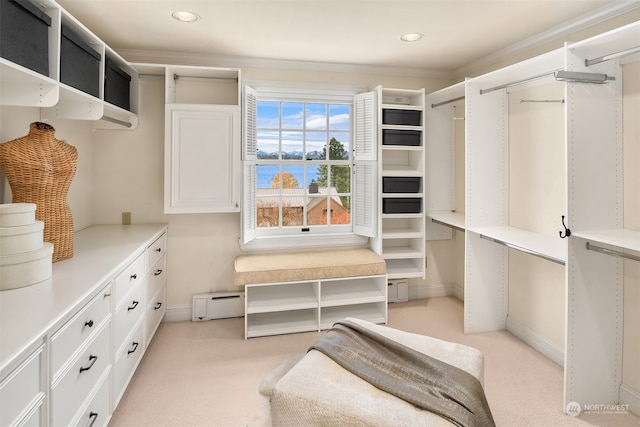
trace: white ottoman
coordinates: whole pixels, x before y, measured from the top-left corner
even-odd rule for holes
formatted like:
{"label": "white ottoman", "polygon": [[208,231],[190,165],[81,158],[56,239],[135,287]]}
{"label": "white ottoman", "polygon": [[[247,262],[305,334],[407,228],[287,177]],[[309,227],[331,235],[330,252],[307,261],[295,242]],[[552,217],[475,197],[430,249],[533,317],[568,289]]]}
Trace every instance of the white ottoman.
{"label": "white ottoman", "polygon": [[[331,359],[319,351],[311,350],[275,384],[271,399],[271,413],[274,426],[387,426],[391,427],[404,426],[454,426],[449,421],[431,412],[420,409],[411,404],[377,388],[341,367]],[[413,349],[466,371],[483,383],[484,362],[482,353],[475,349],[464,345],[452,343],[430,337],[409,333],[357,319],[349,318],[350,320]]]}

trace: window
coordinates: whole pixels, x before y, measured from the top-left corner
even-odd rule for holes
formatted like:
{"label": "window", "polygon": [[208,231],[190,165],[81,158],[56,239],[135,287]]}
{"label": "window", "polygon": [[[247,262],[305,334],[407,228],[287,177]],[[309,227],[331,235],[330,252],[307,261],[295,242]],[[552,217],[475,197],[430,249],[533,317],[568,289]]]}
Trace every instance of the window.
{"label": "window", "polygon": [[[242,243],[247,243],[255,238],[317,236],[354,235],[354,228],[358,229],[358,222],[354,216],[361,196],[370,185],[358,184],[356,162],[353,153],[358,144],[358,132],[356,106],[353,93],[339,93],[323,91],[257,90],[245,86],[243,118],[244,127],[243,231]],[[368,200],[375,200],[374,194],[367,196]]]}
{"label": "window", "polygon": [[[256,206],[258,220],[256,224],[258,235],[285,234],[310,231],[311,227],[329,232],[335,228],[342,232],[351,230],[351,180],[352,168],[350,150],[351,124],[351,103],[327,103],[292,101],[263,100],[258,97],[256,121],[257,142],[256,163]],[[326,215],[330,209],[333,215]]]}

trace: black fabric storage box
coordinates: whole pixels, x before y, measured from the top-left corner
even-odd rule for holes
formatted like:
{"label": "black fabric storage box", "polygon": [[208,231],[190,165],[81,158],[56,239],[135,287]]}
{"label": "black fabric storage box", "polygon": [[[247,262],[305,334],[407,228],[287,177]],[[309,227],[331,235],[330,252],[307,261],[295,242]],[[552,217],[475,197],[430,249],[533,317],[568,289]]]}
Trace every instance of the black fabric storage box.
{"label": "black fabric storage box", "polygon": [[421,146],[421,131],[387,129],[383,129],[382,134],[383,132],[382,144],[385,145]]}
{"label": "black fabric storage box", "polygon": [[418,193],[420,188],[420,177],[383,177],[383,193]]}
{"label": "black fabric storage box", "polygon": [[418,198],[383,198],[383,213],[388,214],[400,214],[405,213],[409,214],[420,213],[421,211],[421,203],[422,199]]}
{"label": "black fabric storage box", "polygon": [[112,60],[107,56],[105,66],[105,85],[104,100],[112,104],[127,110],[130,110],[130,86],[131,76],[119,67],[116,62]]}
{"label": "black fabric storage box", "polygon": [[79,36],[63,24],[62,29],[60,60],[60,81],[70,86],[96,97],[100,97],[100,74],[101,54],[97,52],[85,41]]}
{"label": "black fabric storage box", "polygon": [[1,57],[49,77],[49,28],[51,24],[51,17],[27,0],[0,0],[0,57]]}
{"label": "black fabric storage box", "polygon": [[383,117],[382,124],[399,125],[420,126],[421,122],[421,111],[417,110],[409,110],[387,109],[383,109]]}

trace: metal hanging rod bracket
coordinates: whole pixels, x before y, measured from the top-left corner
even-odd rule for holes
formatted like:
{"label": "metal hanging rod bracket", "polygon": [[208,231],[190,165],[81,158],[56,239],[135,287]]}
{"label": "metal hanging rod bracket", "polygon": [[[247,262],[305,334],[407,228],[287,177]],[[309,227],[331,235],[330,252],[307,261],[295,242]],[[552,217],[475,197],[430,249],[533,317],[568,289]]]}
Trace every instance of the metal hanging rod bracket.
{"label": "metal hanging rod bracket", "polygon": [[607,74],[595,73],[576,72],[570,71],[558,71],[554,73],[554,75],[556,80],[559,81],[600,84],[607,83],[605,82],[615,80],[615,77],[609,76]]}
{"label": "metal hanging rod bracket", "polygon": [[206,76],[199,76],[179,75],[174,73],[173,78],[176,82],[179,78],[202,79],[225,80],[229,80],[238,81],[237,77],[226,77]]}
{"label": "metal hanging rod bracket", "polygon": [[591,244],[588,241],[586,244],[586,248],[593,251],[613,256],[618,257],[629,259],[637,261],[640,261],[640,256],[625,253],[617,250],[611,249],[606,248]]}
{"label": "metal hanging rod bracket", "polygon": [[494,242],[505,246],[512,249],[518,250],[522,252],[536,256],[549,261],[563,265],[565,265],[564,261],[532,250],[497,239],[487,236],[480,234],[480,238]]}
{"label": "metal hanging rod bracket", "polygon": [[585,66],[589,66],[603,62],[619,58],[640,52],[640,46],[639,46],[599,57],[598,58],[588,59],[585,60]]}
{"label": "metal hanging rod bracket", "polygon": [[525,99],[521,99],[520,98],[519,103],[564,103],[565,101],[564,99],[554,100],[541,100]]}
{"label": "metal hanging rod bracket", "polygon": [[108,116],[104,116],[99,120],[103,120],[105,121],[123,126],[127,128],[131,128],[132,127],[132,123],[125,121],[117,119]]}
{"label": "metal hanging rod bracket", "polygon": [[508,87],[525,83],[543,78],[555,75],[556,71],[557,72],[561,70],[556,70],[548,72],[529,77],[524,79],[511,82],[501,85],[485,89],[481,89],[480,92],[481,95],[487,93],[507,88]]}
{"label": "metal hanging rod bracket", "polygon": [[465,99],[465,96],[460,96],[462,97],[459,97],[445,101],[444,101],[437,103],[431,104],[431,108],[435,108],[440,106],[452,103]]}

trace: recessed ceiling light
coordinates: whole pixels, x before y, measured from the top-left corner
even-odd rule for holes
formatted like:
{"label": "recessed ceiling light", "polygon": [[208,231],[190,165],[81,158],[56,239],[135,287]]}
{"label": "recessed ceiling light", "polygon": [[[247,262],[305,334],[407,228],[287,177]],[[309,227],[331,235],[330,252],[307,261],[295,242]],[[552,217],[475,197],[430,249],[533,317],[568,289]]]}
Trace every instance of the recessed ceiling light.
{"label": "recessed ceiling light", "polygon": [[172,13],[172,17],[177,20],[183,22],[194,22],[200,19],[200,16],[192,12],[186,11],[176,11]]}
{"label": "recessed ceiling light", "polygon": [[417,41],[423,38],[425,34],[419,33],[408,33],[403,35],[399,38],[403,41],[408,42],[412,42]]}

